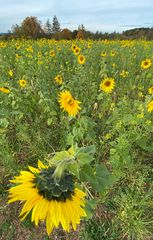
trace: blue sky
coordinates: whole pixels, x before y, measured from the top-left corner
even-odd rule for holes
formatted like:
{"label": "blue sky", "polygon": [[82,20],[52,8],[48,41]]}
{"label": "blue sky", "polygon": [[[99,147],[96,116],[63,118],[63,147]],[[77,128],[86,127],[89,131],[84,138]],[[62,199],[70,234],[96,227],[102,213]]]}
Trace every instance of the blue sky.
{"label": "blue sky", "polygon": [[36,16],[44,24],[48,18],[52,21],[53,16],[56,15],[61,25],[61,28],[68,28],[72,30],[77,29],[79,24],[84,24],[85,28],[88,30],[94,31],[98,30],[103,32],[107,31],[108,32],[117,31],[121,32],[127,29],[138,27],[153,27],[153,0],[87,0],[25,0],[27,1],[19,0],[0,0],[0,32],[6,32],[11,29],[12,24],[20,24],[26,16]]}

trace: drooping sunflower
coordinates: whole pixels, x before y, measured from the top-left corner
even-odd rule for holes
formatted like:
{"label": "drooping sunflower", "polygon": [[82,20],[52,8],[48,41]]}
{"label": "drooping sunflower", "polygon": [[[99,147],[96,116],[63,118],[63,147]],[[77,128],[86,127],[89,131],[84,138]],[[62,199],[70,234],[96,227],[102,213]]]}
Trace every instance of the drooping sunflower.
{"label": "drooping sunflower", "polygon": [[10,89],[6,87],[1,87],[0,90],[2,92],[8,94],[12,91],[8,90]]}
{"label": "drooping sunflower", "polygon": [[80,55],[79,54],[78,59],[79,64],[84,64],[86,59],[85,60],[85,56],[84,55]]}
{"label": "drooping sunflower", "polygon": [[76,115],[80,109],[81,109],[79,105],[81,102],[77,100],[75,100],[69,91],[62,91],[61,93],[60,91],[59,98],[58,102],[60,103],[60,108],[64,110],[62,111],[67,111],[70,116],[76,116]]}
{"label": "drooping sunflower", "polygon": [[149,94],[153,94],[153,87],[150,87],[148,90]]}
{"label": "drooping sunflower", "polygon": [[86,215],[84,208],[85,204],[85,193],[79,189],[74,186],[74,177],[69,173],[65,171],[61,177],[58,181],[54,177],[55,168],[46,166],[40,161],[38,161],[38,168],[36,168],[29,166],[29,171],[21,171],[19,176],[17,176],[12,180],[9,181],[18,185],[10,188],[9,193],[9,199],[8,203],[19,201],[24,202],[24,205],[19,216],[22,222],[31,211],[32,212],[31,219],[37,227],[39,221],[46,221],[46,227],[47,233],[49,236],[53,229],[61,224],[64,230],[70,232],[70,226],[72,225],[73,229],[76,230],[76,226],[80,223],[81,217],[85,217]]}
{"label": "drooping sunflower", "polygon": [[62,85],[63,79],[61,75],[57,75],[54,79],[55,79],[56,83],[60,85],[61,83]]}
{"label": "drooping sunflower", "polygon": [[152,101],[148,103],[147,108],[148,108],[148,112],[152,112],[153,110],[153,99]]}
{"label": "drooping sunflower", "polygon": [[147,59],[141,62],[141,68],[144,69],[148,69],[152,64],[151,60],[149,59]]}
{"label": "drooping sunflower", "polygon": [[100,89],[103,91],[107,93],[111,93],[115,86],[115,80],[112,78],[105,78],[105,79],[101,81],[100,85]]}
{"label": "drooping sunflower", "polygon": [[18,81],[19,84],[21,88],[25,88],[27,84],[27,81],[22,79]]}

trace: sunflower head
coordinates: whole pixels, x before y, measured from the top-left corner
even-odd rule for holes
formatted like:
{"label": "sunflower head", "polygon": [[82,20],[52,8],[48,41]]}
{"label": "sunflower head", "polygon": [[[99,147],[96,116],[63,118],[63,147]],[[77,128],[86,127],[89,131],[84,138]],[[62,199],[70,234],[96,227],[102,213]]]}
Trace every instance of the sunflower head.
{"label": "sunflower head", "polygon": [[80,55],[79,54],[78,59],[79,64],[83,65],[85,63],[85,59],[86,60],[84,55]]}
{"label": "sunflower head", "polygon": [[105,57],[107,55],[106,51],[102,51],[101,54],[102,57]]}
{"label": "sunflower head", "polygon": [[22,79],[20,81],[19,79],[19,84],[21,88],[25,88],[27,84],[27,81]]}
{"label": "sunflower head", "polygon": [[115,56],[116,52],[115,54],[115,51],[112,50],[110,54],[110,56]]}
{"label": "sunflower head", "polygon": [[75,50],[77,46],[73,44],[72,43],[71,50],[74,51]]}
{"label": "sunflower head", "polygon": [[50,56],[53,57],[55,56],[55,51],[53,50],[50,51]]}
{"label": "sunflower head", "polygon": [[54,79],[55,79],[55,82],[60,85],[62,84],[63,80],[63,79],[61,75],[57,75]]}
{"label": "sunflower head", "polygon": [[92,48],[92,43],[88,43],[88,48]]}
{"label": "sunflower head", "polygon": [[78,47],[77,46],[74,50],[75,55],[78,55],[79,54],[81,49]]}
{"label": "sunflower head", "polygon": [[148,69],[151,65],[152,64],[150,59],[147,59],[141,62],[141,68],[144,69]]}
{"label": "sunflower head", "polygon": [[16,49],[20,49],[20,44],[18,43],[15,44]]}
{"label": "sunflower head", "polygon": [[5,48],[6,47],[6,43],[5,42],[1,42],[0,44],[1,48]]}
{"label": "sunflower head", "polygon": [[12,180],[9,181],[17,184],[17,186],[11,187],[9,191],[9,203],[17,201],[24,201],[24,205],[21,211],[20,216],[22,221],[32,210],[31,220],[35,223],[36,227],[40,221],[46,221],[46,227],[48,235],[52,232],[53,229],[61,224],[64,230],[70,232],[70,225],[72,225],[73,229],[76,230],[76,227],[80,222],[81,217],[87,216],[84,210],[85,200],[85,193],[80,190],[74,186],[74,178],[71,174],[67,172],[63,172],[61,177],[57,182],[54,176],[55,168],[51,167],[45,166],[42,162],[38,161],[38,168],[28,166],[30,171],[21,171],[19,176],[17,176]]}
{"label": "sunflower head", "polygon": [[55,168],[53,167],[50,167],[42,169],[38,176],[35,178],[35,182],[40,195],[49,200],[54,200],[64,202],[67,200],[65,199],[71,199],[71,197],[74,192],[74,179],[72,175],[65,171],[62,175],[62,177],[58,179],[56,179],[54,175],[55,171]]}
{"label": "sunflower head", "polygon": [[69,91],[62,91],[59,95],[59,100],[58,100],[60,104],[60,108],[64,109],[63,110],[63,111],[67,111],[70,116],[76,116],[76,115],[80,109],[81,109],[79,105],[81,102],[77,100],[74,99]]}
{"label": "sunflower head", "polygon": [[105,79],[101,81],[100,85],[100,89],[103,91],[107,93],[111,93],[115,86],[115,80],[112,78],[105,78]]}

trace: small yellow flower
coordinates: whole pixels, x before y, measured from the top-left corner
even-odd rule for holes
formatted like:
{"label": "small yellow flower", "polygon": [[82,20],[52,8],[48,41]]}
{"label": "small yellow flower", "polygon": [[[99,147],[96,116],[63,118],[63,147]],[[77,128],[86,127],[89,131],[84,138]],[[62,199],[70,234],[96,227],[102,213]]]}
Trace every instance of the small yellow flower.
{"label": "small yellow flower", "polygon": [[113,111],[115,108],[115,103],[113,102],[112,104],[111,102],[110,109],[111,110]]}
{"label": "small yellow flower", "polygon": [[80,64],[84,64],[86,59],[85,58],[83,55],[79,55],[78,58],[79,65]]}
{"label": "small yellow flower", "polygon": [[124,70],[123,69],[120,73],[120,76],[126,78],[124,77],[128,76],[129,72]]}
{"label": "small yellow flower", "polygon": [[13,70],[9,70],[8,72],[9,76],[11,76],[12,78],[13,74]]}
{"label": "small yellow flower", "polygon": [[152,124],[151,123],[151,120],[146,120],[145,124],[146,123],[148,125]]}
{"label": "small yellow flower", "polygon": [[105,78],[105,79],[101,81],[100,85],[100,89],[103,91],[107,93],[111,93],[115,86],[115,80],[112,78]]}
{"label": "small yellow flower", "polygon": [[138,113],[137,118],[141,119],[144,118],[144,114],[142,113],[140,114],[139,115]]}
{"label": "small yellow flower", "polygon": [[151,60],[149,59],[147,59],[141,62],[141,68],[144,69],[148,69],[152,64]]}
{"label": "small yellow flower", "polygon": [[153,110],[153,99],[152,101],[148,103],[147,108],[148,108],[148,112],[152,112]]}
{"label": "small yellow flower", "polygon": [[21,88],[25,88],[27,84],[27,81],[22,79],[20,81],[19,79],[19,84]]}
{"label": "small yellow flower", "polygon": [[150,87],[148,90],[149,94],[153,94],[153,87]]}
{"label": "small yellow flower", "polygon": [[144,95],[140,90],[138,93],[139,98],[140,97],[144,97]]}
{"label": "small yellow flower", "polygon": [[38,59],[38,63],[37,61],[38,65],[42,65],[43,63],[43,61],[39,60]]}
{"label": "small yellow flower", "polygon": [[107,133],[105,136],[105,138],[106,140],[111,139],[112,135],[111,133]]}

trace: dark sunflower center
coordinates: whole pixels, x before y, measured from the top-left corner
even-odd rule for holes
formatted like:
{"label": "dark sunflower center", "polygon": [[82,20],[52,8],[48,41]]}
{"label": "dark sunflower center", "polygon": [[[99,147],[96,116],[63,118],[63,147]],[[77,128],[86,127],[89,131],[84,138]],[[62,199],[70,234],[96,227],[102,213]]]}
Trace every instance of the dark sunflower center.
{"label": "dark sunflower center", "polygon": [[67,199],[71,199],[72,195],[74,192],[74,179],[72,175],[66,172],[65,172],[61,178],[58,182],[54,180],[53,174],[55,170],[55,168],[53,168],[49,167],[48,169],[42,169],[42,170],[38,176],[36,177],[35,182],[38,189],[40,195],[43,195],[43,197],[49,200],[55,200],[64,202]]}
{"label": "dark sunflower center", "polygon": [[71,98],[68,102],[68,103],[72,108],[74,105],[74,100],[72,99]]}
{"label": "dark sunflower center", "polygon": [[147,62],[144,62],[145,67],[146,66],[150,63],[146,61]]}
{"label": "dark sunflower center", "polygon": [[112,84],[111,83],[110,81],[106,81],[105,84],[106,87],[108,87]]}

